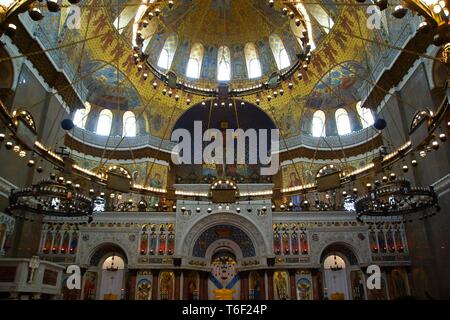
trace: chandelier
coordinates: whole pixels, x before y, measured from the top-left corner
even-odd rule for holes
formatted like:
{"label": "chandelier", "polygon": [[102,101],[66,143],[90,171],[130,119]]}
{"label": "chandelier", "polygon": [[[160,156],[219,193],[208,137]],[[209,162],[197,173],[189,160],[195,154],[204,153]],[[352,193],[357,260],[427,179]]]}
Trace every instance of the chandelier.
{"label": "chandelier", "polygon": [[119,267],[114,265],[114,261],[115,255],[114,253],[113,256],[112,256],[110,261],[106,267],[106,270],[110,272],[114,272],[118,271]]}
{"label": "chandelier", "polygon": [[433,187],[426,188],[422,187],[412,187],[410,182],[402,179],[392,180],[383,179],[383,182],[376,181],[373,189],[371,184],[367,184],[368,192],[355,200],[355,209],[359,217],[362,216],[397,216],[410,214],[430,208],[434,206],[439,210],[437,195],[435,193]]}
{"label": "chandelier", "polygon": [[333,265],[329,268],[333,271],[339,271],[343,269],[341,268],[343,268],[341,264],[338,264],[337,260],[337,256],[335,254],[334,256],[334,265]]}
{"label": "chandelier", "polygon": [[12,213],[17,210],[24,210],[41,214],[57,216],[89,216],[92,212],[92,200],[81,192],[79,184],[72,185],[71,181],[65,181],[62,177],[57,180],[44,180],[30,187],[14,190],[11,192],[9,205],[6,209],[8,213]]}

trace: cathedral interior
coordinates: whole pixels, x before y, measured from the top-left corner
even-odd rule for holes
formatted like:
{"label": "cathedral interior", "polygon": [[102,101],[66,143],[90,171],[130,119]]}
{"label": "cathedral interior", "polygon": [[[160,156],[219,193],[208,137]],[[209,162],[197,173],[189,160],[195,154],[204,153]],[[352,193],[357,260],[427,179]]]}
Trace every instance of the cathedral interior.
{"label": "cathedral interior", "polygon": [[447,86],[450,48],[450,1],[429,0],[0,0],[0,299],[29,300],[357,300],[450,299],[450,148],[447,139],[450,133],[449,90]]}

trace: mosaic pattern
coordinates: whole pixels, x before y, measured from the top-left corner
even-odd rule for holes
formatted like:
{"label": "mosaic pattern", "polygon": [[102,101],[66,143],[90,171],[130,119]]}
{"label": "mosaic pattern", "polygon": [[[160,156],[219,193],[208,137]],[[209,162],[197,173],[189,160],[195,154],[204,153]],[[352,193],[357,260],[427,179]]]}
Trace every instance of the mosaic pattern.
{"label": "mosaic pattern", "polygon": [[193,257],[205,257],[206,251],[211,244],[215,241],[219,239],[225,239],[230,240],[236,243],[240,248],[244,257],[250,257],[255,256],[255,249],[254,245],[248,235],[240,229],[236,227],[228,225],[218,225],[209,229],[202,233],[195,243],[193,251]]}

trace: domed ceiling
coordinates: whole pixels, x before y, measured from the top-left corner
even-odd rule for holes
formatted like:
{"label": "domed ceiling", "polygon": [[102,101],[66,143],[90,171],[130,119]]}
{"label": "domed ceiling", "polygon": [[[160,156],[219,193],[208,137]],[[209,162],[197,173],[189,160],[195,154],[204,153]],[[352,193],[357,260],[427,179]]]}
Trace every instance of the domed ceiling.
{"label": "domed ceiling", "polygon": [[[387,55],[398,53],[384,45],[389,42],[394,43],[399,35],[394,32],[401,29],[395,20],[397,29],[388,33],[389,24],[382,24],[380,29],[369,29],[366,25],[367,15],[365,6],[340,5],[330,0],[326,0],[315,3],[292,1],[276,1],[273,8],[268,5],[268,1],[258,0],[176,0],[172,9],[167,8],[167,1],[157,2],[150,1],[142,8],[142,0],[130,1],[104,0],[100,6],[96,0],[86,0],[81,4],[90,10],[82,10],[82,23],[79,29],[67,28],[69,12],[66,8],[39,23],[52,47],[62,46],[55,54],[62,54],[58,59],[71,68],[74,83],[84,86],[84,99],[101,108],[105,108],[134,111],[137,119],[146,119],[149,135],[167,139],[177,120],[185,110],[210,98],[179,88],[170,88],[152,72],[152,66],[159,72],[165,74],[172,70],[184,82],[200,87],[217,89],[217,54],[221,46],[227,46],[230,51],[231,76],[230,87],[245,87],[262,84],[273,71],[279,70],[268,40],[274,33],[280,38],[289,58],[289,69],[302,46],[293,27],[295,20],[283,14],[283,5],[291,9],[295,5],[302,9],[304,20],[315,47],[311,53],[311,62],[300,80],[295,72],[287,78],[275,89],[266,89],[240,95],[240,99],[259,106],[270,116],[285,138],[295,137],[305,132],[304,121],[309,128],[313,110],[344,107],[354,108],[358,100],[362,100],[374,79],[373,70],[382,68]],[[204,49],[199,80],[186,77],[186,68],[195,43],[201,43]],[[244,50],[247,43],[254,43],[262,71],[262,78],[249,79]],[[134,56],[136,52],[133,48],[133,36],[140,29],[142,33],[143,43],[149,62],[140,70]],[[173,35],[177,41],[170,42],[173,49],[173,59],[168,71],[158,67],[158,61],[167,41]],[[149,12],[153,12],[158,5],[161,9],[160,15],[149,20]],[[283,89],[285,94],[273,98],[273,91]],[[147,18],[147,28],[138,27]],[[407,19],[399,24],[408,24]],[[271,102],[266,98],[272,94]]]}
{"label": "domed ceiling", "polygon": [[[153,69],[163,74],[173,71],[176,75],[179,82],[203,88],[216,88],[218,80],[226,82],[232,87],[241,89],[264,83],[275,72],[283,73],[299,61],[298,55],[304,53],[307,40],[313,48],[332,29],[338,12],[333,2],[325,1],[321,4],[288,3],[277,1],[270,7],[267,1],[255,0],[179,0],[170,8],[163,2],[149,1],[148,5],[132,5],[126,1],[121,4],[121,8],[112,10],[110,20],[127,40],[130,46],[141,46]],[[220,75],[220,65],[223,57],[229,65],[229,74],[223,79]],[[198,66],[194,74],[188,71],[191,58],[197,59]],[[258,64],[256,74],[249,69],[255,68],[249,62],[255,58]]]}

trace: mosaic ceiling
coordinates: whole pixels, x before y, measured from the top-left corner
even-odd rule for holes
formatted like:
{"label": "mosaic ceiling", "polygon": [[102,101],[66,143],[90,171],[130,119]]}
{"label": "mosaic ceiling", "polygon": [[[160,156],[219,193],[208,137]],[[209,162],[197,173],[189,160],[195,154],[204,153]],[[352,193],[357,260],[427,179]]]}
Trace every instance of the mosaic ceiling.
{"label": "mosaic ceiling", "polygon": [[[133,29],[132,19],[118,32],[116,22],[119,12],[133,16],[139,1],[104,1],[104,6],[94,5],[92,0],[87,0],[83,11],[81,29],[67,29],[68,10],[64,8],[50,19],[45,19],[41,24],[55,42],[66,47],[60,49],[89,92],[87,100],[99,108],[130,109],[149,121],[149,134],[167,139],[177,119],[186,109],[205,100],[205,98],[174,89],[172,98],[162,92],[164,87],[158,80],[156,90],[152,84],[156,81],[149,69],[139,71],[134,61],[131,40]],[[304,6],[308,12],[316,48],[312,52],[312,58],[308,70],[300,81],[295,75],[289,80],[295,86],[290,91],[285,81],[280,88],[287,93],[269,102],[264,98],[270,91],[243,97],[248,102],[255,103],[257,99],[261,100],[260,107],[273,118],[276,125],[283,129],[285,137],[298,136],[306,109],[327,108],[331,109],[354,104],[363,97],[363,89],[367,83],[373,83],[373,70],[391,51],[385,43],[395,42],[395,35],[388,32],[391,27],[385,18],[379,29],[368,29],[366,25],[367,15],[366,10],[346,3],[338,5],[328,0],[314,5],[305,2]],[[215,0],[181,1],[169,12],[163,12],[152,34],[147,34],[149,58],[155,61],[160,54],[162,46],[169,33],[175,33],[178,39],[175,56],[170,70],[181,76],[184,72],[192,42],[203,42],[205,53],[202,69],[202,77],[195,83],[208,87],[215,76],[217,45],[230,45],[234,77],[257,84],[259,79],[249,80],[245,72],[236,72],[237,66],[245,64],[242,55],[242,47],[249,41],[256,42],[264,76],[276,69],[268,42],[268,36],[275,32],[279,35],[290,57],[295,54],[299,43],[290,27],[290,19],[278,12],[279,8],[270,8],[262,1]],[[324,11],[333,22],[332,29],[323,28]],[[181,97],[177,103],[174,98],[175,94]],[[400,26],[393,24],[393,30],[397,30]],[[184,102],[190,98],[190,105]],[[143,76],[148,73],[148,80]],[[403,20],[397,24],[408,22]]]}

